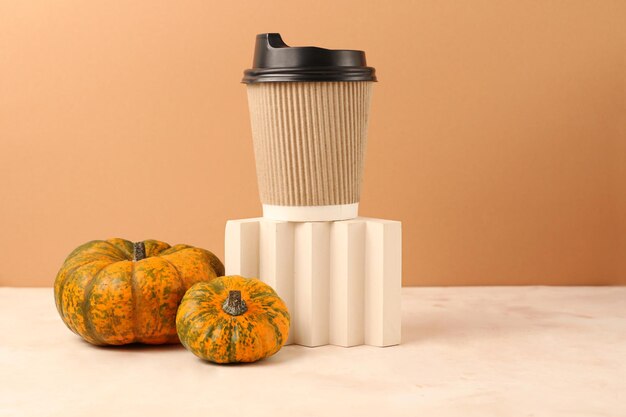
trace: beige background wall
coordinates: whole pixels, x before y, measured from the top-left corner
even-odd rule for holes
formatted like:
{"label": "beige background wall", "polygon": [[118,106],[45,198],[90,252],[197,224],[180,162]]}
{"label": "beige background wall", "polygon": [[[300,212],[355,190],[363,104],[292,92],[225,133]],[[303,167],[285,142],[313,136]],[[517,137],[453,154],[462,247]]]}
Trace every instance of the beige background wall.
{"label": "beige background wall", "polygon": [[260,216],[245,90],[239,82],[243,70],[250,66],[255,33],[279,30],[289,44],[366,49],[369,63],[377,68],[380,81],[375,87],[361,214],[404,221],[404,284],[411,285],[533,284],[595,284],[626,283],[626,1],[335,1],[331,2],[267,1],[260,2],[158,1],[0,1],[0,285],[51,285],[64,256],[77,245],[91,239],[119,236],[135,240],[154,237],[172,243],[185,242],[223,253],[223,230],[226,219]]}

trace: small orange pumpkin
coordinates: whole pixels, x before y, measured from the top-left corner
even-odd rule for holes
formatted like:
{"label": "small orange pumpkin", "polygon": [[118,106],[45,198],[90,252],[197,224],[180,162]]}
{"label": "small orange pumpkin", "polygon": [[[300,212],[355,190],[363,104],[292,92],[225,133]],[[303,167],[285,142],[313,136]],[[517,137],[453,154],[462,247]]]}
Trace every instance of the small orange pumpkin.
{"label": "small orange pumpkin", "polygon": [[271,287],[255,278],[249,279],[238,276],[225,276],[206,282],[197,283],[188,290],[181,302],[177,315],[177,331],[182,344],[198,357],[217,363],[252,362],[272,355],[279,351],[288,338],[290,317],[285,304]]}
{"label": "small orange pumpkin", "polygon": [[182,244],[171,247],[166,243],[154,240],[133,243],[124,239],[93,240],[77,248],[68,256],[56,277],[54,291],[57,310],[68,327],[89,342],[98,345],[121,345],[136,342],[150,344],[179,343],[175,325],[175,319],[178,305],[186,290],[197,282],[211,280],[224,273],[224,268],[220,260],[212,253],[206,250]]}

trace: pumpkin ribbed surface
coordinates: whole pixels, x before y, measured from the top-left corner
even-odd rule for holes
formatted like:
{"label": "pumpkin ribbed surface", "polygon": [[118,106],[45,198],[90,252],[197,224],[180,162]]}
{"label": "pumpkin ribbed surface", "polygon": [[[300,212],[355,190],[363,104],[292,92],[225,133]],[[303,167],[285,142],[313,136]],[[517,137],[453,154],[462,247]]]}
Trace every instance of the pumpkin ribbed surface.
{"label": "pumpkin ribbed surface", "polygon": [[[238,276],[226,276],[207,282],[201,282],[191,287],[183,297],[177,315],[177,328],[179,337],[183,345],[193,353],[203,359],[218,363],[253,362],[272,355],[280,349],[288,337],[290,317],[285,304],[271,287],[255,278],[248,279]],[[244,308],[229,310],[225,304],[234,292],[240,297]]]}
{"label": "pumpkin ribbed surface", "polygon": [[178,339],[175,326],[175,318],[178,305],[186,290],[197,282],[209,280],[223,274],[223,266],[217,257],[209,251],[182,244],[170,247],[167,243],[154,240],[144,240],[145,258],[135,261],[134,244],[124,239],[93,240],[77,248],[68,256],[56,277],[54,291],[57,310],[68,327],[90,343],[100,345],[121,345],[135,342],[150,344],[177,343]]}

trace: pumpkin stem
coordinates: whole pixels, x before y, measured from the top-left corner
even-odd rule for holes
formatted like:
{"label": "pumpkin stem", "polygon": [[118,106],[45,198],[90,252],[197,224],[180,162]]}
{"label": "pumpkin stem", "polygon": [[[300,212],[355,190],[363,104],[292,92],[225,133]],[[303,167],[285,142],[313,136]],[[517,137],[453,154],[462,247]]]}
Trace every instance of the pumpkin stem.
{"label": "pumpkin stem", "polygon": [[144,242],[135,242],[133,245],[133,261],[139,261],[145,258],[146,256],[146,250]]}
{"label": "pumpkin stem", "polygon": [[237,290],[230,290],[227,298],[223,304],[222,309],[228,314],[233,316],[237,316],[243,314],[247,311],[247,306],[245,302],[241,297],[241,291]]}

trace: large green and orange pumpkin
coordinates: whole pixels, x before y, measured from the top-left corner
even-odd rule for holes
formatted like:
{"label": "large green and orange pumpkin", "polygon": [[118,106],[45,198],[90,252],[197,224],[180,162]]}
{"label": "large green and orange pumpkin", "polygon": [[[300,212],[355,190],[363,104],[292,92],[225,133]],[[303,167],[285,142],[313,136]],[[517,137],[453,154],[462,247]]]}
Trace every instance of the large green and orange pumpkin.
{"label": "large green and orange pumpkin", "polygon": [[175,321],[178,304],[188,288],[197,282],[210,280],[224,274],[224,268],[220,260],[212,253],[206,250],[182,244],[172,246],[156,240],[149,240],[135,243],[122,239],[93,240],[77,248],[68,256],[56,277],[54,291],[57,310],[68,327],[89,342],[98,345],[122,345],[136,342],[150,344],[178,343]]}
{"label": "large green and orange pumpkin", "polygon": [[238,276],[224,276],[208,282],[201,282],[192,286],[183,297],[177,313],[177,329],[181,343],[194,354],[203,359],[218,363],[252,362],[275,354],[283,345],[288,337],[290,318],[286,305],[271,287],[255,278],[248,279]]}

